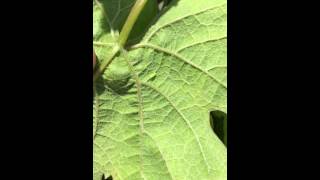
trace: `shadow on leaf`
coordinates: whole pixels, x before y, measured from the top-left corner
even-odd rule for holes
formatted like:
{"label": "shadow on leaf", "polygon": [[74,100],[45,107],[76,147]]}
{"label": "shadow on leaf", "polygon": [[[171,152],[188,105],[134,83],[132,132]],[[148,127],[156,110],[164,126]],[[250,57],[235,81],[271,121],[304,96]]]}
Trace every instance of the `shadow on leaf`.
{"label": "shadow on leaf", "polygon": [[226,113],[225,113],[221,111],[212,111],[210,114],[210,123],[213,130],[213,131],[223,143],[227,146],[227,117]]}

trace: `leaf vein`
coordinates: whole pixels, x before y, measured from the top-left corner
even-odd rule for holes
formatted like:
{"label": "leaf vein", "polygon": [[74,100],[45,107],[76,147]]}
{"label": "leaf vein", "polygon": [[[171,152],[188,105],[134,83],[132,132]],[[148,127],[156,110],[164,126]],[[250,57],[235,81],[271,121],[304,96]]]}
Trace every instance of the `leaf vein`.
{"label": "leaf vein", "polygon": [[188,126],[194,135],[198,144],[202,157],[206,165],[208,172],[209,172],[210,167],[208,163],[207,159],[204,153],[203,148],[200,142],[199,138],[196,133],[189,121],[186,118],[183,114],[183,113],[179,111],[175,104],[164,94],[158,89],[150,84],[149,83],[141,82],[141,85],[143,85],[150,88],[158,93],[162,96],[170,103],[173,108],[185,122]]}
{"label": "leaf vein", "polygon": [[190,65],[194,68],[202,72],[215,81],[225,89],[227,89],[227,86],[221,82],[213,76],[208,72],[205,70],[204,70],[198,66],[189,61],[180,55],[167,49],[154,45],[150,44],[138,44],[136,45],[131,47],[131,49],[145,48],[149,48],[153,49],[157,51],[163,52],[163,53],[171,55],[175,57],[176,57],[176,59],[180,60]]}
{"label": "leaf vein", "polygon": [[176,53],[180,52],[185,49],[198,45],[203,44],[210,42],[214,42],[222,40],[228,38],[226,37],[220,37],[222,38],[214,39],[209,39],[207,40],[194,43],[188,45],[180,48],[177,50],[176,49]]}
{"label": "leaf vein", "polygon": [[219,8],[225,4],[221,4],[223,5],[219,5],[217,6],[211,7],[201,10],[198,12],[191,14],[185,15],[187,16],[180,17],[168,23],[166,23],[158,27],[153,31],[150,34],[146,39],[145,41],[147,42],[160,30],[168,26],[169,26],[174,23],[184,19],[188,17],[198,15],[206,12],[206,11],[215,9]]}
{"label": "leaf vein", "polygon": [[129,62],[128,58],[127,53],[124,49],[121,49],[123,53],[125,56],[125,58],[124,58],[135,80],[135,81],[137,88],[137,98],[139,106],[139,116],[140,120],[139,122],[140,130],[139,134],[140,140],[140,169],[141,169],[140,173],[142,178],[144,179],[143,168],[143,156],[142,158],[143,147],[142,140],[144,132],[144,121],[143,108],[143,104],[141,88],[141,82],[137,74],[134,69],[133,65]]}

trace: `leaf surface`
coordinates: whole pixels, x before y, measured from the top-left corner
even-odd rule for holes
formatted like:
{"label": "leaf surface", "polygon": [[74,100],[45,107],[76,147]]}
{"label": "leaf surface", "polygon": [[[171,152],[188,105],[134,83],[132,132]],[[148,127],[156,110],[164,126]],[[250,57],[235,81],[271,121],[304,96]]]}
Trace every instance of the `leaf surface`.
{"label": "leaf surface", "polygon": [[[226,0],[182,0],[178,1],[173,0],[166,11],[148,31],[140,42],[127,50],[122,49],[96,84],[94,102],[94,180],[101,179],[102,174],[110,175],[117,180],[168,180],[172,179],[177,180],[226,180],[226,147],[213,132],[210,125],[210,112],[217,110],[226,113],[227,82],[226,77],[227,72],[226,61]],[[106,44],[94,43],[105,53],[111,48]],[[99,58],[103,53],[96,53]],[[107,36],[107,31],[101,35]]]}
{"label": "leaf surface", "polygon": [[[100,64],[102,60],[103,61],[107,61],[113,54],[113,52],[117,46],[120,32],[131,9],[135,2],[135,0],[93,0],[93,41],[95,44],[95,51],[99,58]],[[156,15],[158,11],[156,0],[149,0],[146,5],[145,9],[141,13],[141,14],[132,30],[128,40],[131,41],[138,39],[146,29]]]}

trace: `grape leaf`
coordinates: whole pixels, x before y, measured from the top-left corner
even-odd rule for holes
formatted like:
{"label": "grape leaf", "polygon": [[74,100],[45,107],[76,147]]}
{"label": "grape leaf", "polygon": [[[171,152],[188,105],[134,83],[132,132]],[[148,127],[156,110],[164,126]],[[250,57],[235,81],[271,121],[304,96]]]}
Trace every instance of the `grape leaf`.
{"label": "grape leaf", "polygon": [[[114,47],[117,46],[119,34],[132,7],[136,0],[93,0],[93,41],[97,43],[95,45],[103,43],[105,47],[97,46],[95,48],[95,52],[99,57],[98,61],[102,61],[107,60],[113,55]],[[158,10],[156,0],[149,0],[146,5],[145,9],[142,11],[140,16],[135,24],[129,38],[129,42],[139,38],[146,29],[152,20],[157,14]]]}
{"label": "grape leaf", "polygon": [[[225,0],[173,0],[166,11],[148,31],[140,42],[127,49],[121,49],[118,54],[104,73],[95,84],[93,135],[94,135],[94,180],[100,180],[103,174],[112,175],[113,179],[128,180],[142,179],[151,180],[180,180],[184,179],[205,180],[226,180],[226,147],[213,132],[210,125],[210,111],[217,111],[227,113],[226,99],[227,95],[226,38],[226,23],[227,17]],[[115,45],[106,43],[101,36],[108,36],[108,32],[102,32],[100,38],[94,38],[95,48],[99,48],[98,58],[102,59]],[[101,19],[101,14],[94,17],[96,20]]]}

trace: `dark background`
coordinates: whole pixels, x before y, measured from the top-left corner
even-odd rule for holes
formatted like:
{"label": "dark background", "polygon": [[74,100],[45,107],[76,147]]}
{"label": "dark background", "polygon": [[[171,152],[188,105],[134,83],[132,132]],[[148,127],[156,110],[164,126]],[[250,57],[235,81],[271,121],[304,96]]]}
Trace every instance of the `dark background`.
{"label": "dark background", "polygon": [[[1,36],[2,44],[1,75],[2,89],[1,128],[1,171],[4,179],[92,179],[92,173],[92,43],[92,8],[91,1],[78,0],[79,1],[43,1],[3,2],[1,14],[2,29]],[[317,179],[318,144],[318,87],[318,47],[316,6],[304,2],[280,1],[276,2],[228,0],[228,169],[228,179],[291,179]]]}

